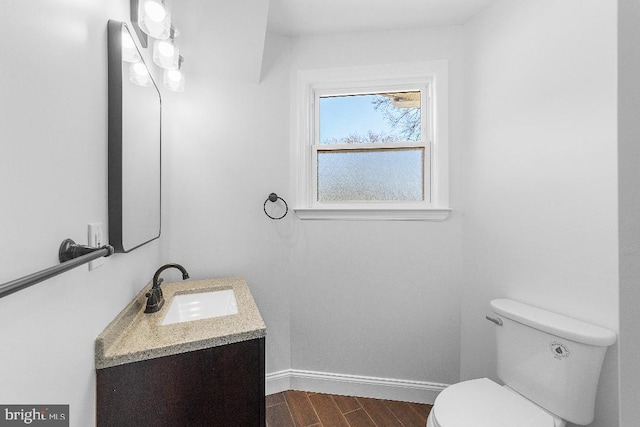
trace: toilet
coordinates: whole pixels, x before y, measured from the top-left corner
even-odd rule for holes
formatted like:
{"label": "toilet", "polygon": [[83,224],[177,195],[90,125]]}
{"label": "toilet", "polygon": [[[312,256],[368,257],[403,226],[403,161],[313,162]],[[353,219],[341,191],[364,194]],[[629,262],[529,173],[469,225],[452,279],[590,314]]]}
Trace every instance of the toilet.
{"label": "toilet", "polygon": [[601,369],[607,347],[615,343],[617,335],[613,331],[509,299],[497,299],[490,302],[495,317],[486,317],[496,324],[497,364],[497,375],[505,385],[500,385],[490,379],[484,378],[466,381],[449,386],[438,395],[427,421],[427,427],[565,427],[568,422],[580,425],[590,424],[594,418],[595,397]]}

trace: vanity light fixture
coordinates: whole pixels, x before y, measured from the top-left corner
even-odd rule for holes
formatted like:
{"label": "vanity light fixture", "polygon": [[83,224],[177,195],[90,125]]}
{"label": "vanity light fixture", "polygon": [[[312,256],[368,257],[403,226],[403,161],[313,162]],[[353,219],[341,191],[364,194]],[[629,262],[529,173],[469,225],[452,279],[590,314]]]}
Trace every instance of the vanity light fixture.
{"label": "vanity light fixture", "polygon": [[[165,0],[130,0],[131,21],[143,48],[148,48],[148,36],[154,37],[152,61],[163,70],[163,79],[164,87],[175,92],[184,92],[184,73],[181,69],[183,58],[180,54],[175,39],[180,33],[171,23],[171,14],[165,3]],[[132,82],[143,85],[151,84],[150,78],[141,74],[135,72],[132,64],[130,78]],[[123,37],[123,51],[126,45]],[[135,62],[132,57],[131,62]]]}

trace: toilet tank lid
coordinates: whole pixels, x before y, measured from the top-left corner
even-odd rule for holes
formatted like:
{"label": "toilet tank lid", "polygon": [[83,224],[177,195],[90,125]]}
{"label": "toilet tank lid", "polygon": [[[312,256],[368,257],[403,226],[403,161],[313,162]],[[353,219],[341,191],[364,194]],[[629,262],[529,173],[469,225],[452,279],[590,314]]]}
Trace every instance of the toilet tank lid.
{"label": "toilet tank lid", "polygon": [[495,299],[490,302],[493,311],[498,314],[515,321],[551,334],[580,343],[596,346],[609,346],[615,343],[617,337],[616,333],[606,328],[594,325],[575,319],[532,306],[508,299]]}

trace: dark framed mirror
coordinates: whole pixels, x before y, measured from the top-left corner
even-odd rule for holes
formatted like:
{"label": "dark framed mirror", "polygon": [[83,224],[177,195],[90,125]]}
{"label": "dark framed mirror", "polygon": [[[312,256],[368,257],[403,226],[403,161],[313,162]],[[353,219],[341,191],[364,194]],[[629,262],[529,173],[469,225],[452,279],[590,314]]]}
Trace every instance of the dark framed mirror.
{"label": "dark framed mirror", "polygon": [[109,242],[117,252],[128,252],[160,237],[161,227],[161,96],[127,25],[121,22],[110,20],[108,24],[108,188]]}

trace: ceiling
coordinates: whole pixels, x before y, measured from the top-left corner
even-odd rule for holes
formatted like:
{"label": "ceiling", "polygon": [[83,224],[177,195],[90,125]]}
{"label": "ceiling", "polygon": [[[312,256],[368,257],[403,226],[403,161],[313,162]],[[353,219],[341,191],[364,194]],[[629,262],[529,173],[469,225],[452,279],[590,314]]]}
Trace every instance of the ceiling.
{"label": "ceiling", "polygon": [[498,0],[245,0],[199,0],[185,1],[173,0],[172,17],[181,32],[179,43],[181,55],[185,57],[185,70],[234,79],[260,82],[263,53],[265,44],[265,30],[291,37],[325,34],[407,29],[440,26],[462,25],[479,12]]}
{"label": "ceiling", "polygon": [[407,29],[437,26],[462,25],[480,11],[497,0],[270,0],[268,23],[268,31],[289,36],[298,36],[324,34]]}

